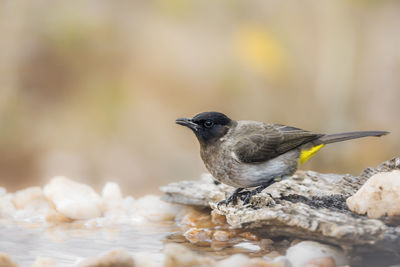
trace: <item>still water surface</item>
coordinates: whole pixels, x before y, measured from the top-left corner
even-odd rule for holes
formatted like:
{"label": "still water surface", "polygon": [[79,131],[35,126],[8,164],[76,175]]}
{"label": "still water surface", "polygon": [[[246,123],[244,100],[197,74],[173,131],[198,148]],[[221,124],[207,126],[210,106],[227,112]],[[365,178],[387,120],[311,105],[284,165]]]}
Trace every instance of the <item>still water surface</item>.
{"label": "still water surface", "polygon": [[22,267],[29,266],[33,263],[38,256],[53,258],[58,266],[72,266],[84,258],[98,256],[115,248],[121,248],[127,251],[133,255],[144,252],[151,255],[151,261],[159,265],[163,261],[162,246],[166,236],[177,230],[172,224],[165,223],[163,224],[154,224],[143,226],[122,225],[117,227],[110,228],[84,229],[68,229],[60,227],[49,228],[47,227],[35,227],[29,224],[29,228],[12,225],[0,225],[0,251],[6,253]]}

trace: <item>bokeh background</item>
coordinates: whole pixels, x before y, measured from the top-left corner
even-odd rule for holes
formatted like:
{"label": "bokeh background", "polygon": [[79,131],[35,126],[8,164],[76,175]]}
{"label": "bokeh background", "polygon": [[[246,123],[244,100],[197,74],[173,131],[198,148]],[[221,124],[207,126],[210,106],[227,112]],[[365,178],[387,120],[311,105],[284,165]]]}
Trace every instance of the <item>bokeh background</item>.
{"label": "bokeh background", "polygon": [[100,189],[106,180],[120,183],[124,193],[138,196],[151,192],[155,193],[160,185],[183,179],[197,179],[205,169],[200,159],[197,141],[190,131],[174,124],[175,118],[212,110],[221,111],[236,119],[248,119],[286,124],[318,132],[337,132],[355,130],[388,130],[393,134],[380,139],[367,139],[328,146],[301,168],[315,171],[359,174],[364,168],[399,155],[400,73],[400,1],[351,0],[255,1],[224,0],[220,1],[190,0],[106,1],[0,0],[0,185],[12,190],[46,183],[53,175],[65,175]]}

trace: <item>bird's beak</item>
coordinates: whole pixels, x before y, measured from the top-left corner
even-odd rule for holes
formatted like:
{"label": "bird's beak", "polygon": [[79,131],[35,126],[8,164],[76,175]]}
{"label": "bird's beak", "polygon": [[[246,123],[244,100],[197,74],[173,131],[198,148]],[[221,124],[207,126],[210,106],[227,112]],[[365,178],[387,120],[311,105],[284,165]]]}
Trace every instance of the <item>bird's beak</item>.
{"label": "bird's beak", "polygon": [[185,126],[195,131],[199,130],[198,129],[198,125],[191,120],[193,119],[187,118],[177,118],[175,122],[180,125]]}

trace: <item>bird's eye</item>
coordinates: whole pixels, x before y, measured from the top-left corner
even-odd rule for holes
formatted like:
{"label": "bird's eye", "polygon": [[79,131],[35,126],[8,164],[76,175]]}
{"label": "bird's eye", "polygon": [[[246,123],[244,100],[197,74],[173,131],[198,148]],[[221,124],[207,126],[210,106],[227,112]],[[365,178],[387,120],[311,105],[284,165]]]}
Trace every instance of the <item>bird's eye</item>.
{"label": "bird's eye", "polygon": [[204,122],[204,126],[207,128],[211,128],[214,124],[211,120],[207,120]]}

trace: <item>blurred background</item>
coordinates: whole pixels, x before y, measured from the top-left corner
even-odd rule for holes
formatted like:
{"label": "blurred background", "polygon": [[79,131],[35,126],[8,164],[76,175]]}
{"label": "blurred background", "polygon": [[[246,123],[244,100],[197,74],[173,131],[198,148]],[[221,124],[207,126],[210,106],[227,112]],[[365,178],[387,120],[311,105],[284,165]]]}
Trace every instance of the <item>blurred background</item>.
{"label": "blurred background", "polygon": [[255,1],[224,0],[220,1],[189,0],[107,1],[1,0],[0,8],[0,185],[11,191],[34,185],[44,185],[53,175],[65,175],[100,189],[106,181],[119,182],[124,193],[136,196],[158,192],[158,187],[169,182],[186,179],[198,179],[201,173],[206,171],[200,158],[197,140],[190,131],[173,123],[177,117],[192,116],[203,111],[221,111],[236,119],[247,119],[286,124],[317,132],[328,133],[356,130],[389,130],[392,134],[380,139],[371,138],[328,146],[301,168],[315,171],[358,174],[365,168],[399,155],[400,45],[400,1],[351,0]]}

